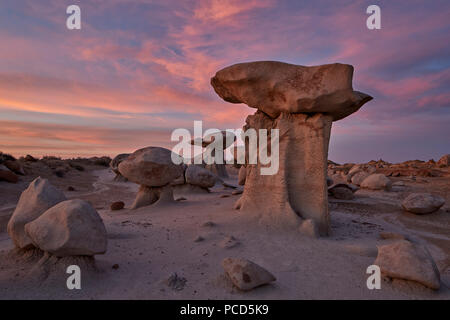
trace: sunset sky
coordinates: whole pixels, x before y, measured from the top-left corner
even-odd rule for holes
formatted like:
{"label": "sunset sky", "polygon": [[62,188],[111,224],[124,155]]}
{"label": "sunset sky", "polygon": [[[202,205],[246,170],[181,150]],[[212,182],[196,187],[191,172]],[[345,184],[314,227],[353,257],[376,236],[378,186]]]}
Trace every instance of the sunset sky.
{"label": "sunset sky", "polygon": [[[354,89],[370,94],[375,98],[355,114],[333,124],[329,159],[339,162],[359,162],[382,158],[393,162],[411,159],[437,159],[450,150],[450,0],[419,1],[409,0],[384,1],[292,0],[212,0],[206,1],[152,0],[1,0],[0,9],[0,150],[17,155],[60,155],[64,157],[117,154],[152,145],[170,147],[170,132],[176,128],[192,129],[194,120],[203,120],[205,128],[241,128],[247,115],[256,111],[244,105],[226,103],[215,94],[209,82],[217,70],[234,63],[261,60],[275,60],[304,65],[314,65],[338,62],[352,64],[355,68]],[[381,6],[382,30],[368,30],[366,26],[366,9],[371,3]],[[75,3],[81,7],[82,30],[66,29],[66,7]]]}

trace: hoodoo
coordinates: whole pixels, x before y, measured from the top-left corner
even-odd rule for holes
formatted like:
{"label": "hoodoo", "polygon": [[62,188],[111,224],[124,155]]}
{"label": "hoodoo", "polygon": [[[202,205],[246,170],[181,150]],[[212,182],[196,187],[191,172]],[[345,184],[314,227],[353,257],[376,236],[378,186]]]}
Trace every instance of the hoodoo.
{"label": "hoodoo", "polygon": [[[272,61],[262,61],[236,64],[218,71],[210,82],[218,95],[226,101],[233,103],[244,103],[258,111],[247,117],[244,132],[250,129],[279,129],[279,171],[273,175],[260,175],[260,168],[265,166],[259,161],[255,164],[246,163],[244,192],[236,204],[236,208],[255,215],[259,222],[273,229],[299,228],[305,220],[312,221],[321,235],[328,235],[329,231],[328,195],[326,179],[328,151],[332,122],[343,119],[356,111],[373,97],[352,89],[353,66],[335,63],[326,65],[308,67]],[[270,137],[266,147],[270,150]],[[258,148],[262,147],[258,141]]]}

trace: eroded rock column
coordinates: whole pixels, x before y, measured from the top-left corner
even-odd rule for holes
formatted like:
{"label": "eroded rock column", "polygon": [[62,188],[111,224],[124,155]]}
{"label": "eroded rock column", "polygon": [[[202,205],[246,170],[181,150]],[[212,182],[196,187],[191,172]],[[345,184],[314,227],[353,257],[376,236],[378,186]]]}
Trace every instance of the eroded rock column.
{"label": "eroded rock column", "polygon": [[[342,119],[357,111],[364,104],[373,98],[365,94],[352,89],[353,66],[336,64],[308,67],[273,61],[261,61],[233,65],[218,71],[210,81],[218,95],[226,101],[232,103],[245,103],[250,107],[258,109],[255,114],[247,117],[244,131],[251,129],[267,129],[269,133],[268,145],[263,148],[270,148],[270,129],[279,129],[279,171],[272,175],[262,175],[260,160],[255,164],[249,163],[246,156],[245,178],[239,177],[241,182],[246,181],[243,194],[236,204],[236,208],[256,217],[259,223],[275,230],[298,229],[311,231],[311,227],[321,235],[328,235],[330,226],[328,208],[327,171],[328,151],[332,122]],[[262,147],[258,141],[258,148]]]}
{"label": "eroded rock column", "polygon": [[237,208],[256,215],[260,223],[268,225],[278,229],[293,228],[298,228],[303,219],[312,219],[316,224],[320,233],[324,235],[328,234],[329,222],[326,179],[328,148],[332,121],[331,117],[320,114],[312,115],[282,113],[277,119],[272,119],[263,113],[258,111],[256,114],[248,116],[244,130],[253,129],[280,129],[279,152],[279,171],[273,175],[261,175],[261,164],[246,164],[246,175],[244,193],[236,205]]}

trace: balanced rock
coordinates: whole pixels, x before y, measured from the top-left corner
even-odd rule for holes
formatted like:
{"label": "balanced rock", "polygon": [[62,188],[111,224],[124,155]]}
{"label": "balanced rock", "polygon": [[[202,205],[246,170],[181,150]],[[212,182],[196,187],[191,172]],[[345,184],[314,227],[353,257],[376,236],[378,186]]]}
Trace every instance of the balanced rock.
{"label": "balanced rock", "polygon": [[216,182],[216,177],[213,173],[206,169],[200,166],[196,165],[191,165],[189,166],[188,166],[185,172],[186,183],[204,188],[209,188],[214,186]]}
{"label": "balanced rock", "polygon": [[427,193],[412,193],[403,200],[402,206],[406,211],[417,214],[428,214],[436,211],[440,209],[444,205],[445,201],[441,196],[435,195]]}
{"label": "balanced rock", "polygon": [[[255,216],[259,223],[268,226],[272,229],[289,229],[297,231],[304,220],[311,219],[317,227],[321,235],[327,235],[329,231],[328,192],[326,183],[328,150],[332,122],[346,117],[355,112],[365,103],[371,100],[370,96],[353,90],[352,85],[353,66],[337,64],[307,67],[272,61],[261,61],[236,64],[218,71],[211,80],[211,84],[218,95],[226,101],[233,103],[245,103],[250,107],[258,109],[255,114],[247,117],[243,132],[264,129],[270,132],[274,129],[279,129],[279,167],[277,172],[271,175],[261,175],[260,169],[267,166],[259,161],[255,164],[246,159],[246,175],[244,192],[234,207]],[[266,145],[257,147],[269,152],[271,148],[271,136],[269,135]],[[249,139],[245,139],[246,150],[249,150]]]}
{"label": "balanced rock", "polygon": [[66,198],[62,191],[56,188],[46,179],[44,179],[39,177],[30,183],[27,189],[23,191],[21,195],[15,210],[8,223],[7,230],[15,245],[20,248],[27,248],[32,246],[32,242],[25,232],[24,227],[26,224],[36,219],[47,210],[57,204],[67,199]]}
{"label": "balanced rock", "polygon": [[[119,163],[118,168],[119,172],[129,180],[138,184],[153,187],[160,187],[166,185],[183,173],[183,169],[181,165],[175,164],[172,161],[172,156],[173,152],[167,149],[159,147],[148,147],[146,148],[140,149],[131,154],[128,158]],[[179,157],[177,154],[175,157]]]}
{"label": "balanced rock", "polygon": [[105,227],[102,220],[95,209],[86,201],[77,199],[64,201],[50,208],[35,220],[25,225],[25,230],[35,246],[58,257],[71,256],[91,256],[105,253],[107,246],[107,235]]}
{"label": "balanced rock", "polygon": [[344,118],[358,110],[363,104],[372,99],[370,96],[353,90],[352,86],[353,66],[339,63],[308,67],[273,61],[259,61],[255,62],[236,64],[221,70],[211,79],[211,83],[218,95],[228,102],[235,103],[244,103],[253,108],[257,108],[273,118],[277,118],[282,112],[289,113],[318,113],[329,114],[334,121]]}
{"label": "balanced rock", "polygon": [[390,179],[388,178],[383,174],[372,174],[363,180],[361,184],[361,187],[373,190],[390,190],[392,187],[392,183]]}
{"label": "balanced rock", "polygon": [[9,169],[5,166],[2,164],[0,164],[0,181],[5,181],[11,183],[17,183],[19,179],[19,177]]}
{"label": "balanced rock", "polygon": [[[131,181],[141,185],[135,201],[131,208],[136,209],[140,207],[152,204],[158,201],[160,203],[173,201],[173,195],[170,183],[184,173],[184,169],[181,157],[167,149],[159,147],[147,147],[136,151],[126,159],[119,163],[118,168],[121,175]],[[173,159],[179,161],[180,164],[174,164]]]}
{"label": "balanced rock", "polygon": [[225,258],[222,263],[224,269],[226,273],[229,277],[235,286],[244,291],[248,291],[256,287],[275,281],[276,279],[272,274],[260,266],[250,261],[245,259],[233,258]]}
{"label": "balanced rock", "polygon": [[375,265],[379,266],[382,274],[388,277],[406,280],[415,281],[435,290],[439,289],[440,285],[440,273],[432,257],[426,248],[422,245],[405,240],[401,240],[390,244],[378,246],[378,255],[374,263]]}

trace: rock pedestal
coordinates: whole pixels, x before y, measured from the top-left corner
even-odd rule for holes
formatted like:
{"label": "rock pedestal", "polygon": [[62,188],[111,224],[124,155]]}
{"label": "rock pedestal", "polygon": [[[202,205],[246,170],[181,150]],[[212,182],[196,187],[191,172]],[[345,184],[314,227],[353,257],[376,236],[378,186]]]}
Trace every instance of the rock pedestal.
{"label": "rock pedestal", "polygon": [[261,146],[258,140],[258,148],[266,148],[270,150],[270,129],[279,129],[279,171],[272,175],[261,175],[262,165],[259,156],[256,164],[249,163],[247,154],[245,168],[245,179],[241,176],[240,181],[246,181],[243,194],[236,204],[236,208],[257,216],[257,221],[271,229],[299,229],[304,220],[308,221],[323,235],[329,234],[329,225],[327,180],[327,158],[332,122],[342,119],[355,112],[372,97],[352,89],[353,66],[341,64],[332,64],[310,67],[301,66],[271,61],[261,61],[233,65],[218,71],[211,80],[211,84],[218,95],[226,101],[233,103],[245,103],[250,107],[258,109],[256,113],[247,117],[243,131],[264,129],[268,130],[268,146]]}
{"label": "rock pedestal", "polygon": [[182,164],[174,164],[172,160],[180,157],[174,154],[168,149],[157,147],[147,147],[136,151],[118,164],[118,169],[119,173],[130,181],[140,184],[140,188],[131,209],[135,209],[153,204],[170,203],[174,201],[171,182],[180,177],[184,172],[184,168]]}
{"label": "rock pedestal", "polygon": [[272,119],[260,111],[247,118],[247,123],[244,129],[280,129],[279,152],[279,171],[273,175],[261,175],[261,164],[247,164],[246,169],[245,188],[242,196],[236,204],[236,208],[257,214],[261,223],[278,228],[298,228],[303,219],[311,219],[316,223],[320,233],[324,235],[328,234],[329,220],[327,198],[328,191],[326,183],[327,173],[327,155],[332,121],[331,117],[320,114],[312,115],[282,113],[277,119]]}

